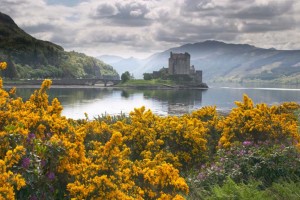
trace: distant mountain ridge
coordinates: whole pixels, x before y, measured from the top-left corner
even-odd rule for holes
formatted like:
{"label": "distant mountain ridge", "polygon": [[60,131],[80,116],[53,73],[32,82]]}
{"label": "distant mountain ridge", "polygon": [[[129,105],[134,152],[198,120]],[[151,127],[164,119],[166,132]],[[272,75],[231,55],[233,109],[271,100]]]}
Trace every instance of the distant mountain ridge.
{"label": "distant mountain ridge", "polygon": [[[146,72],[152,72],[153,70],[157,70],[163,67],[168,67],[168,60],[171,51],[176,53],[187,52],[191,55],[191,64],[194,65],[197,70],[203,70],[203,75],[204,81],[257,81],[265,81],[281,83],[300,83],[300,50],[277,50],[273,48],[269,49],[265,49],[246,44],[230,44],[218,41],[209,40],[207,41],[191,44],[187,44],[169,49],[165,51],[154,54],[146,59],[135,61],[141,63],[137,65],[132,64],[129,72],[133,73],[137,77],[142,77],[142,74]],[[117,69],[124,64],[123,60],[119,60],[118,63],[110,63]],[[126,63],[127,67],[129,67],[131,63]]]}
{"label": "distant mountain ridge", "polygon": [[[144,72],[140,71],[141,66],[145,65],[144,64],[144,60],[132,57],[127,58],[119,57],[121,56],[107,55],[103,55],[98,57],[97,58],[114,67],[115,70],[120,74],[121,74],[127,71],[130,71],[131,74],[139,74],[138,77],[141,77]],[[140,67],[137,67],[138,66]]]}
{"label": "distant mountain ridge", "polygon": [[118,76],[117,72],[109,65],[99,60],[81,53],[73,52],[67,52],[60,46],[50,42],[36,39],[19,28],[12,18],[5,14],[0,12],[0,60],[8,62],[8,68],[2,72],[3,76],[11,78],[90,78],[98,77],[101,75],[107,75]]}

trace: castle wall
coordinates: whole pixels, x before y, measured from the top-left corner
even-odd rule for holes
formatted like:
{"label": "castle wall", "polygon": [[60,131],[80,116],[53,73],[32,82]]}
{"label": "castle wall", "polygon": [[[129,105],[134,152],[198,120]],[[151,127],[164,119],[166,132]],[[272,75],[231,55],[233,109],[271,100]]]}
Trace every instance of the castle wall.
{"label": "castle wall", "polygon": [[199,83],[202,83],[202,70],[197,70],[196,69],[195,74],[194,80]]}
{"label": "castle wall", "polygon": [[169,63],[169,74],[173,75],[178,74],[190,74],[190,56],[188,53],[182,54],[183,53],[175,54],[171,52],[170,54]]}

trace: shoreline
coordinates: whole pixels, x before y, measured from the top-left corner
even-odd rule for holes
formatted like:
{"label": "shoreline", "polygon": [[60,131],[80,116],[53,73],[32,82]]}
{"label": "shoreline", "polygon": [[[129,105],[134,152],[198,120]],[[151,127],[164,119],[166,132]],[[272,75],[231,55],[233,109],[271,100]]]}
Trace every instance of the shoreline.
{"label": "shoreline", "polygon": [[[179,90],[183,89],[200,90],[206,90],[210,88],[196,87],[175,87],[155,86],[118,86],[114,85],[110,86],[98,85],[51,85],[50,89],[51,88],[93,88],[112,89],[131,89],[144,90],[142,89],[149,90]],[[6,88],[10,88],[14,87],[21,88],[40,88],[41,85],[37,84],[3,84],[3,87]]]}
{"label": "shoreline", "polygon": [[[169,85],[165,84],[153,85],[118,85],[120,84],[113,85],[109,85],[105,86],[104,84],[97,84],[93,85],[83,84],[59,84],[52,80],[53,81],[51,87],[52,88],[108,88],[118,88],[123,89],[121,88],[135,89],[139,90],[140,89],[165,90],[178,90],[183,89],[206,90],[209,88],[206,83],[202,83],[197,85]],[[3,83],[3,87],[6,88],[14,87],[23,88],[40,88],[41,85],[43,80],[36,80],[38,81],[10,82],[8,80],[8,84],[5,80]]]}

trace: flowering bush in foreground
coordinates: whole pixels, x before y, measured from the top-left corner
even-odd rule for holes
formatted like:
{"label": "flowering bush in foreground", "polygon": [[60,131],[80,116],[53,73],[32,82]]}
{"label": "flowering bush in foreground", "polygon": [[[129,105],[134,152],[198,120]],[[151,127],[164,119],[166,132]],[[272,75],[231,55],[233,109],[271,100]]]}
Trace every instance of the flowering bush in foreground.
{"label": "flowering bush in foreground", "polygon": [[[238,103],[236,108],[226,117],[219,117],[215,107],[206,107],[187,115],[162,117],[155,115],[144,107],[135,109],[128,117],[112,117],[108,116],[91,120],[87,118],[79,120],[67,119],[61,115],[62,107],[56,98],[49,102],[47,92],[51,84],[51,80],[45,80],[40,89],[36,90],[26,102],[17,97],[17,92],[15,87],[8,92],[4,90],[0,81],[0,199],[134,199],[183,199],[190,192],[186,180],[181,176],[186,172],[201,165],[213,167],[212,174],[203,174],[209,178],[199,180],[210,180],[209,177],[217,177],[217,181],[224,178],[208,161],[214,159],[215,166],[222,167],[221,173],[236,175],[228,169],[234,168],[236,163],[243,165],[238,168],[236,178],[244,179],[249,175],[259,178],[263,171],[253,170],[252,162],[262,164],[259,159],[270,164],[268,169],[271,175],[273,169],[271,163],[276,162],[286,156],[296,156],[296,148],[292,145],[299,145],[299,136],[297,130],[297,119],[292,113],[299,105],[291,103],[269,107],[263,104],[255,107],[248,97],[244,97],[244,103]],[[250,148],[267,141],[270,145],[265,152]],[[281,141],[290,145],[281,151],[278,146]],[[218,159],[227,157],[227,161],[222,166],[218,166]],[[282,167],[290,173],[299,173],[287,167],[282,162]],[[252,161],[247,161],[239,156],[241,152]],[[295,160],[290,160],[289,165],[299,165]],[[250,155],[250,151],[254,152],[254,160]],[[235,143],[246,141],[242,146]],[[5,69],[6,65],[1,63],[0,67]],[[217,158],[213,159],[217,150]],[[233,155],[226,155],[229,151]],[[265,155],[260,158],[256,155]],[[273,151],[277,153],[274,158]]]}
{"label": "flowering bush in foreground", "polygon": [[232,178],[236,183],[245,182],[253,179],[262,181],[266,186],[281,178],[298,179],[300,176],[300,152],[292,145],[287,146],[283,144],[279,145],[269,141],[261,142],[258,144],[248,141],[244,141],[243,143],[238,143],[232,144],[230,148],[218,150],[215,157],[215,161],[206,165],[203,165],[197,177],[197,181],[200,185],[207,186],[214,184],[222,184],[224,180],[228,177]]}
{"label": "flowering bush in foreground", "polygon": [[232,110],[227,117],[219,122],[219,127],[222,131],[221,136],[219,143],[220,147],[229,147],[235,141],[251,141],[255,143],[262,141],[270,140],[274,142],[278,141],[283,142],[292,138],[293,143],[299,146],[300,138],[298,131],[297,120],[294,112],[299,109],[299,105],[293,102],[280,105],[269,106],[263,103],[254,105],[252,100],[246,95],[244,95],[243,102],[236,102],[237,107],[232,109]]}

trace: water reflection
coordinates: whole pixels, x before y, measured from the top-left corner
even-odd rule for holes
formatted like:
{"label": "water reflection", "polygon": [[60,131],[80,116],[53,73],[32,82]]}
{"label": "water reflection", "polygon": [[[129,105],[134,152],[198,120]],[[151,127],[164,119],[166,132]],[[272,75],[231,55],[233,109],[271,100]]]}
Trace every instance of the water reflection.
{"label": "water reflection", "polygon": [[[220,110],[228,110],[235,106],[234,101],[241,101],[243,94],[246,94],[252,98],[255,103],[259,103],[264,102],[270,105],[290,101],[294,101],[300,103],[300,89],[293,89],[257,87],[235,87],[213,86],[207,90],[143,90],[125,89],[103,88],[51,88],[48,93],[50,100],[57,97],[64,107],[63,114],[68,117],[75,118],[84,118],[84,114],[86,111],[90,118],[105,114],[116,115],[122,112],[127,114],[135,108],[143,106],[152,110],[155,114],[162,115],[170,115],[188,113],[201,107],[215,105]],[[17,94],[25,99],[28,99],[35,89],[31,88],[17,88]]]}
{"label": "water reflection", "polygon": [[163,103],[167,106],[167,113],[171,115],[188,113],[200,107],[201,107],[202,97],[202,92],[206,90],[147,90],[145,91],[144,92],[144,97],[157,100]]}
{"label": "water reflection", "polygon": [[[48,93],[50,101],[55,97],[57,97],[64,107],[63,114],[68,117],[77,118],[83,118],[85,112],[91,117],[95,117],[99,115],[107,114],[114,115],[122,113],[126,113],[127,114],[136,108],[144,106],[148,109],[150,109],[155,113],[159,115],[174,115],[187,113],[201,107],[202,97],[202,90],[144,90],[124,89],[102,88],[51,88]],[[23,97],[24,101],[28,99],[35,89],[31,88],[18,88],[17,95]]]}

